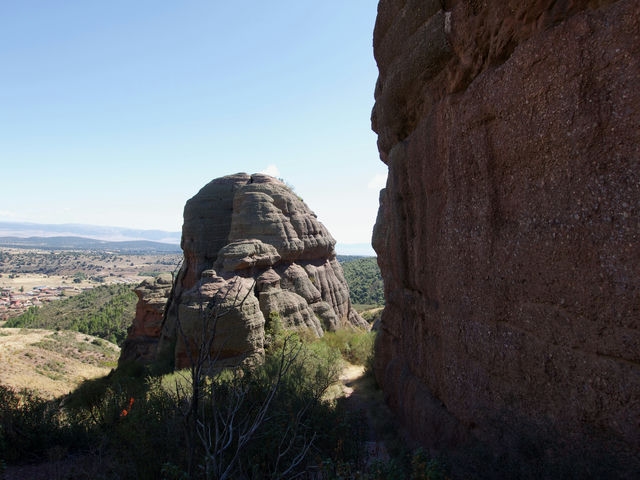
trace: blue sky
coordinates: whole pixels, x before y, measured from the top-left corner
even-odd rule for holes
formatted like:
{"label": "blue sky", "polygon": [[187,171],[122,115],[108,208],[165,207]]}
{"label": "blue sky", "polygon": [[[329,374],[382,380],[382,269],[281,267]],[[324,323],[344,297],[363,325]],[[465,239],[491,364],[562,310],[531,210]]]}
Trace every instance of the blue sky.
{"label": "blue sky", "polygon": [[210,1],[142,0],[78,1],[24,0],[0,3],[0,154],[3,181],[0,190],[0,220],[46,223],[80,223],[180,231],[184,203],[211,179],[236,172],[268,172],[290,183],[340,243],[369,243],[387,168],[378,157],[375,135],[369,127],[377,71],[372,51],[372,35],[377,6],[377,0],[283,1]]}

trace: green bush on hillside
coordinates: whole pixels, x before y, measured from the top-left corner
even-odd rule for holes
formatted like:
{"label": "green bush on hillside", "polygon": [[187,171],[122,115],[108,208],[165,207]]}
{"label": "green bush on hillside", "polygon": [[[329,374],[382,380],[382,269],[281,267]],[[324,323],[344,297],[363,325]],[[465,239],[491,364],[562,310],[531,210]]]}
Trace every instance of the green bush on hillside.
{"label": "green bush on hillside", "polygon": [[338,351],[345,360],[353,364],[358,365],[370,366],[373,357],[375,337],[376,333],[372,331],[363,331],[343,329],[333,332],[326,332],[320,341],[324,343],[330,348]]}
{"label": "green bush on hillside", "polygon": [[282,332],[262,364],[219,372],[201,379],[196,410],[192,410],[194,396],[188,371],[177,372],[165,377],[150,376],[143,368],[117,370],[107,377],[85,382],[63,403],[42,401],[29,396],[26,401],[13,391],[4,388],[0,413],[0,458],[12,464],[27,461],[48,461],[52,450],[80,458],[99,452],[105,478],[289,478],[330,460],[354,464],[360,461],[364,433],[357,423],[359,419],[323,397],[327,388],[338,380],[340,357],[338,352],[322,342],[307,342],[291,332]]}
{"label": "green bush on hillside", "polygon": [[349,287],[351,303],[358,305],[363,304],[380,306],[384,304],[384,293],[382,276],[375,257],[371,257],[357,258],[352,260],[347,257],[342,262],[345,279]]}
{"label": "green bush on hillside", "polygon": [[4,327],[13,328],[39,328],[55,330],[71,330],[99,337],[121,345],[127,334],[127,329],[130,325],[135,315],[137,297],[131,285],[118,284],[114,285],[102,285],[85,291],[75,296],[52,302],[41,307],[31,307],[23,314],[7,321]]}
{"label": "green bush on hillside", "polygon": [[55,446],[64,445],[66,449],[80,448],[86,440],[85,429],[82,425],[67,421],[58,401],[48,400],[43,399],[28,391],[18,392],[8,386],[0,385],[0,460],[9,463],[18,463],[34,459],[42,459],[47,457]]}
{"label": "green bush on hillside", "polygon": [[[77,390],[63,401],[44,401],[0,388],[0,463],[48,462],[54,459],[73,458],[72,466],[91,476],[107,479],[185,479],[358,478],[364,480],[388,478],[435,479],[442,471],[422,455],[403,453],[401,457],[368,462],[364,447],[369,435],[365,411],[348,408],[345,401],[325,396],[327,389],[337,381],[343,359],[355,362],[370,355],[373,334],[366,332],[337,332],[315,340],[278,328],[274,321],[269,349],[262,364],[197,375],[197,390],[190,369],[156,377],[138,364],[124,365],[106,377],[84,382]],[[73,472],[60,472],[60,478],[75,478]]]}

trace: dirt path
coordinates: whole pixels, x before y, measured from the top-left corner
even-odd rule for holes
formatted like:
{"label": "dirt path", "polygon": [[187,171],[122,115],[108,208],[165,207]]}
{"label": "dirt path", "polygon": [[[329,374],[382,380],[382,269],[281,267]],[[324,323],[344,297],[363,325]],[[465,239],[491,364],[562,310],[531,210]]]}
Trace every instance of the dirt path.
{"label": "dirt path", "polygon": [[356,381],[360,380],[363,376],[365,371],[365,367],[358,365],[346,364],[339,378],[343,386],[341,387],[345,397],[350,397],[354,392],[353,386]]}
{"label": "dirt path", "polygon": [[389,455],[384,440],[384,429],[389,427],[384,420],[389,421],[389,413],[380,393],[375,387],[375,381],[369,376],[365,374],[365,366],[347,364],[344,368],[340,377],[346,405],[352,412],[362,416],[366,423],[365,442],[365,456],[367,465],[377,460],[389,461]]}

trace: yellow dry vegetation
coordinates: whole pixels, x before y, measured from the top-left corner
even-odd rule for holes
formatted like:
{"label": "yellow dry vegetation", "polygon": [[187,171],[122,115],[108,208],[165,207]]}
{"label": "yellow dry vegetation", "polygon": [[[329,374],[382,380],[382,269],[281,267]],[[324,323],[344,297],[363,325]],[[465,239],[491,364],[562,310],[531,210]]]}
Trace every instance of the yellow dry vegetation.
{"label": "yellow dry vegetation", "polygon": [[56,398],[67,394],[76,388],[84,380],[100,377],[108,374],[116,365],[119,354],[119,347],[107,341],[77,332],[11,328],[0,328],[0,383],[18,390],[28,389],[45,398]]}

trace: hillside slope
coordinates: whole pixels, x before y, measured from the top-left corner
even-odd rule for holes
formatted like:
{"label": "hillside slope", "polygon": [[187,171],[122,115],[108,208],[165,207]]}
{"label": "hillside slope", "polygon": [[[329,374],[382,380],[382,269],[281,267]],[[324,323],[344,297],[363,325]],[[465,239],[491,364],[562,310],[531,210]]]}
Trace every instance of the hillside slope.
{"label": "hillside slope", "polygon": [[0,383],[18,390],[29,389],[46,398],[60,397],[75,389],[84,380],[107,375],[116,364],[120,349],[116,345],[101,339],[76,332],[33,329],[0,328]]}
{"label": "hillside slope", "polygon": [[31,308],[25,313],[8,321],[5,326],[16,328],[41,328],[55,330],[71,330],[90,335],[94,335],[114,343],[121,343],[125,338],[127,329],[130,325],[135,313],[137,298],[131,285],[118,284],[114,285],[102,285],[83,292],[75,296],[52,302],[37,308]]}

